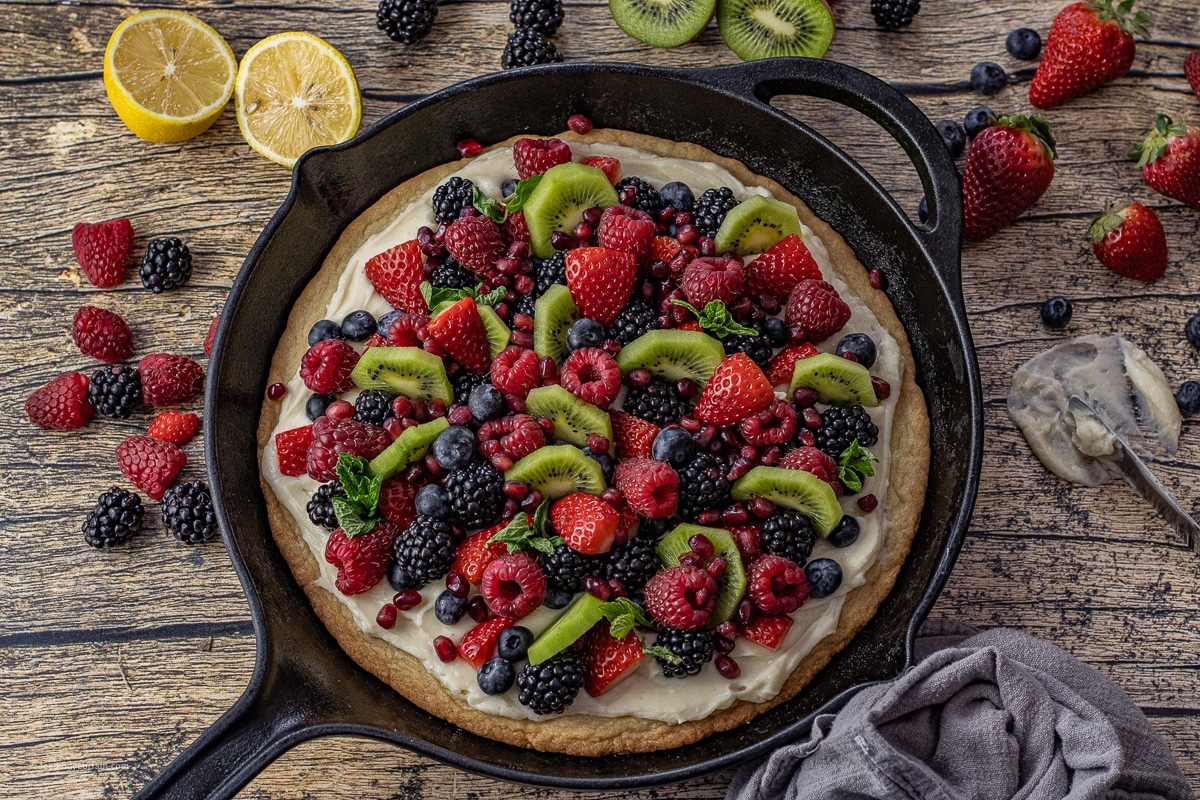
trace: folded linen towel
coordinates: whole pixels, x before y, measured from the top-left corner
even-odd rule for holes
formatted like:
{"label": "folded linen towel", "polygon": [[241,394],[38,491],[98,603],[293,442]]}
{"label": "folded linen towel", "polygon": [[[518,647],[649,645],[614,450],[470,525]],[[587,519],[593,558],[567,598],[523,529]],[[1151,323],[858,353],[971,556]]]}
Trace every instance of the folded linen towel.
{"label": "folded linen towel", "polygon": [[895,681],[862,689],[839,714],[818,716],[808,741],[780,748],[760,764],[746,767],[735,776],[726,800],[1000,800],[1007,797],[1028,800],[1188,800],[1195,797],[1161,737],[1120,688],[1093,669],[1053,645],[1009,629],[977,630],[957,623],[931,620],[924,625],[917,641],[917,665]]}

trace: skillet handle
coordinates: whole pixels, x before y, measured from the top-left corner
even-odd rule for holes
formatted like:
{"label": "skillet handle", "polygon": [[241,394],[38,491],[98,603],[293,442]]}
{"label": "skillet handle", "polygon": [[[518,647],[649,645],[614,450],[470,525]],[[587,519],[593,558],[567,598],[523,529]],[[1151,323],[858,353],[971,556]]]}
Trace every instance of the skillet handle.
{"label": "skillet handle", "polygon": [[956,167],[934,126],[919,108],[900,92],[885,82],[856,68],[834,61],[800,58],[771,58],[731,66],[690,71],[690,76],[736,96],[753,97],[765,104],[777,95],[790,94],[809,96],[833,101],[858,111],[882,126],[902,147],[919,174],[930,207],[927,226],[914,225],[904,214],[905,222],[925,247],[948,289],[961,301],[962,192]]}

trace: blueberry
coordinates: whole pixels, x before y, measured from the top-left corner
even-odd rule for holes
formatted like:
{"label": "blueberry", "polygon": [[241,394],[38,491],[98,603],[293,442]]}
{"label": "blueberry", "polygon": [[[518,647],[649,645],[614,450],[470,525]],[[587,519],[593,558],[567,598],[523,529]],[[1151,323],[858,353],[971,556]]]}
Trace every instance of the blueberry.
{"label": "blueberry", "polygon": [[[468,428],[459,426],[452,426],[439,433],[432,446],[432,453],[439,464],[447,471],[452,471],[469,465],[473,459],[476,447],[475,435]],[[472,401],[476,393],[472,392]]]}
{"label": "blueberry", "polygon": [[992,125],[992,120],[995,116],[994,112],[989,108],[985,106],[980,106],[972,109],[965,116],[964,123],[965,129],[969,137],[974,138],[980,133]]}
{"label": "blueberry", "polygon": [[331,320],[323,319],[315,323],[310,330],[308,337],[308,343],[310,347],[315,345],[320,342],[329,339],[338,339],[343,338],[343,334],[339,325]]}
{"label": "blueberry", "polygon": [[826,558],[819,558],[808,563],[804,568],[810,587],[810,597],[818,599],[832,595],[841,585],[843,576],[841,567],[836,561]]}
{"label": "blueberry", "polygon": [[877,348],[870,336],[862,333],[852,333],[842,338],[836,345],[835,353],[840,356],[844,353],[851,353],[857,362],[865,368],[869,368],[875,363],[877,356]]}
{"label": "blueberry", "polygon": [[505,629],[500,633],[497,643],[497,656],[510,662],[517,662],[525,658],[529,647],[535,639],[531,630],[523,626],[516,625]]}
{"label": "blueberry", "polygon": [[415,510],[418,514],[442,520],[450,517],[450,509],[448,497],[444,488],[437,484],[430,484],[421,488],[418,492],[415,499]]}
{"label": "blueberry", "polygon": [[1182,414],[1188,416],[1194,415],[1200,412],[1200,381],[1186,381],[1175,394],[1176,401]]}
{"label": "blueberry", "polygon": [[691,461],[695,451],[695,444],[690,434],[684,428],[677,426],[669,426],[662,429],[655,438],[652,445],[652,457],[657,460],[663,461],[678,469]]}
{"label": "blueberry", "polygon": [[511,178],[504,181],[501,188],[501,193],[502,197],[508,197],[515,192],[518,181]]}
{"label": "blueberry", "polygon": [[1200,349],[1200,313],[1197,313],[1188,320],[1185,327],[1185,335],[1189,343],[1195,348]]}
{"label": "blueberry", "polygon": [[512,664],[504,659],[498,657],[485,662],[477,674],[478,685],[488,695],[502,695],[511,688],[515,680],[515,671]]}
{"label": "blueberry", "polygon": [[328,394],[314,394],[308,399],[305,409],[306,415],[311,421],[315,421],[319,417],[324,416],[328,405],[338,399],[336,395]]}
{"label": "blueberry", "polygon": [[407,589],[415,589],[420,588],[421,583],[415,580],[397,563],[393,562],[389,568],[388,575],[388,581],[393,590],[398,592]]}
{"label": "blueberry", "polygon": [[949,152],[953,158],[957,158],[964,150],[967,140],[965,129],[954,120],[941,120],[935,126]]}
{"label": "blueberry", "polygon": [[693,192],[685,183],[674,181],[664,185],[658,192],[664,205],[669,205],[677,211],[686,212],[693,212],[695,200]]}
{"label": "blueberry", "polygon": [[1070,301],[1063,297],[1052,297],[1043,303],[1041,307],[1041,318],[1046,326],[1053,329],[1060,329],[1066,326],[1070,321],[1073,309]]}
{"label": "blueberry", "polygon": [[833,547],[844,548],[853,545],[857,540],[860,534],[860,525],[858,519],[848,515],[844,515],[838,525],[826,539]]}
{"label": "blueberry", "polygon": [[467,598],[458,596],[447,590],[443,590],[435,600],[435,615],[438,621],[446,625],[454,625],[462,618],[465,613],[468,603]]}
{"label": "blueberry", "polygon": [[927,222],[928,218],[928,203],[927,198],[923,196],[920,201],[918,207],[918,217],[921,223]]}
{"label": "blueberry", "polygon": [[1013,57],[1019,60],[1032,60],[1038,57],[1042,48],[1042,40],[1038,32],[1029,28],[1020,28],[1011,32],[1006,39],[1006,50]]}
{"label": "blueberry", "polygon": [[383,315],[378,319],[376,332],[382,336],[386,337],[391,324],[405,312],[398,310],[394,310]]}
{"label": "blueberry", "polygon": [[1001,66],[992,62],[981,62],[972,69],[970,79],[970,84],[973,90],[986,96],[995,95],[1008,84],[1008,75]]}
{"label": "blueberry", "polygon": [[342,336],[349,341],[359,342],[368,339],[377,329],[377,324],[374,316],[365,310],[357,310],[346,316],[341,323]]}
{"label": "blueberry", "polygon": [[615,463],[612,457],[606,453],[602,454],[595,453],[589,448],[584,447],[583,453],[597,462],[601,469],[607,483],[612,484],[613,472],[615,467]]}
{"label": "blueberry", "polygon": [[506,410],[506,403],[502,394],[492,383],[485,383],[473,388],[468,398],[468,406],[475,421],[482,423],[502,416]]}
{"label": "blueberry", "polygon": [[572,592],[559,589],[548,589],[543,601],[543,605],[547,608],[555,610],[564,608],[571,603],[574,596]]}
{"label": "blueberry", "polygon": [[789,337],[789,330],[786,322],[782,319],[771,317],[764,321],[764,331],[772,347],[781,347],[787,344]]}
{"label": "blueberry", "polygon": [[583,348],[597,348],[602,345],[607,336],[604,328],[599,322],[585,317],[573,323],[568,329],[566,336],[566,343],[568,350],[572,351]]}

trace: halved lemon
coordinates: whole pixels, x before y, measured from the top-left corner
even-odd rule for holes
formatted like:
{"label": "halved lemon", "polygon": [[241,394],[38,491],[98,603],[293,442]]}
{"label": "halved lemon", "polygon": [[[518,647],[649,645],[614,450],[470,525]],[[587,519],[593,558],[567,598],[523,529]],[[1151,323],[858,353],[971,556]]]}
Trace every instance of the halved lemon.
{"label": "halved lemon", "polygon": [[310,148],[346,141],[357,132],[361,119],[361,102],[358,86],[352,68],[339,51],[320,38],[304,32],[287,32],[271,36],[256,43],[245,54],[238,70],[235,89],[235,107],[239,126],[246,141],[255,151],[276,162],[289,167]]}
{"label": "halved lemon", "polygon": [[190,139],[210,127],[221,114],[233,91],[238,64],[229,45],[215,30],[190,14],[171,10],[152,10],[133,15],[122,22],[112,34],[105,50],[103,76],[106,92],[116,112],[129,129],[141,138],[154,142],[172,142]]}

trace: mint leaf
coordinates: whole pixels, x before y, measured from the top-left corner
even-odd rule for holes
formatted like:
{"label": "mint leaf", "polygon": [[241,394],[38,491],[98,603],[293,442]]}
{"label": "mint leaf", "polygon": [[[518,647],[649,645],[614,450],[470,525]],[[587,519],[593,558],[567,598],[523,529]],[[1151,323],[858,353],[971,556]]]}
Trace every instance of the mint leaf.
{"label": "mint leaf", "polygon": [[348,501],[357,505],[362,516],[367,517],[375,516],[377,512],[379,497],[383,480],[382,476],[372,474],[366,459],[346,453],[341,453],[335,469]]}
{"label": "mint leaf", "polygon": [[430,281],[422,281],[419,285],[419,290],[428,308],[432,309],[435,304],[433,301],[433,287]]}
{"label": "mint leaf", "polygon": [[[478,305],[482,305],[493,306],[500,302],[506,296],[508,289],[503,286],[498,286],[486,294],[480,295],[476,294],[475,298]],[[482,284],[478,284],[475,290],[477,292],[482,290]]]}
{"label": "mint leaf", "polygon": [[548,518],[550,502],[547,498],[540,504],[535,512],[532,525],[535,532],[540,536],[547,536],[554,535],[553,529],[548,528]]}
{"label": "mint leaf", "polygon": [[521,210],[526,202],[543,178],[543,174],[538,173],[518,182],[512,194],[503,201],[506,216]]}
{"label": "mint leaf", "polygon": [[610,623],[610,634],[617,639],[622,639],[637,625],[648,627],[653,625],[651,620],[640,606],[627,598],[620,598],[604,603],[599,608],[600,612]]}
{"label": "mint leaf", "polygon": [[672,652],[664,647],[656,645],[643,645],[643,652],[647,655],[658,657],[672,664],[678,664],[682,662],[682,658]]}
{"label": "mint leaf", "polygon": [[339,525],[349,539],[368,533],[377,525],[379,519],[363,515],[358,504],[341,497],[334,496],[331,502]]}
{"label": "mint leaf", "polygon": [[483,193],[477,186],[473,186],[472,201],[472,206],[482,214],[488,217],[498,224],[502,224],[505,220],[507,215],[505,208],[499,201],[486,197]]}
{"label": "mint leaf", "polygon": [[671,303],[686,308],[696,316],[701,327],[716,338],[720,339],[734,334],[747,335],[759,335],[759,331],[740,324],[734,321],[724,304],[718,300],[711,300],[702,310],[698,310],[688,302],[672,298]]}
{"label": "mint leaf", "polygon": [[879,461],[869,449],[862,447],[856,437],[842,453],[838,461],[839,467],[839,480],[849,489],[853,492],[861,491],[863,484],[863,478],[874,476],[875,472],[873,462]]}
{"label": "mint leaf", "polygon": [[544,530],[538,530],[536,525],[530,526],[528,514],[523,511],[514,516],[507,526],[491,537],[488,543],[506,543],[509,554],[523,550],[534,550],[547,554],[553,551],[558,545],[563,544],[563,540],[556,535],[545,536]]}

